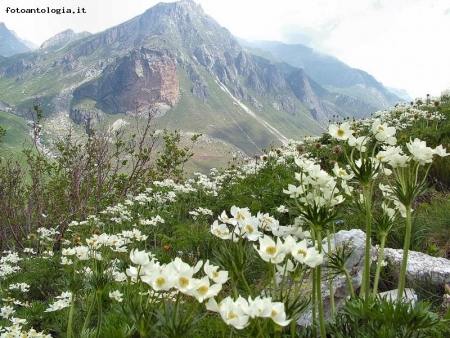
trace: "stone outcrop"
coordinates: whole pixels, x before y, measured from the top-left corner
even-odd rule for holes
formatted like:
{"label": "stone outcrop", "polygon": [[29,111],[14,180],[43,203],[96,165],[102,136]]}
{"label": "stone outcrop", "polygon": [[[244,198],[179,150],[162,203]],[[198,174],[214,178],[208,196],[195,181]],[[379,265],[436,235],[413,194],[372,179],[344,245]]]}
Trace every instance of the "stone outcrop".
{"label": "stone outcrop", "polygon": [[323,104],[318,95],[317,91],[315,87],[317,86],[306,74],[303,70],[300,69],[290,74],[287,81],[290,87],[293,91],[298,99],[309,109],[314,119],[324,124],[326,124],[333,113],[327,106]]}
{"label": "stone outcrop", "polygon": [[179,98],[179,82],[176,62],[171,53],[166,50],[153,50],[142,47],[141,49],[132,51],[112,65],[105,68],[100,78],[89,83],[75,90],[74,97],[89,97],[102,103],[105,111],[110,113],[119,112],[125,113],[137,110],[147,110],[151,108],[155,102],[165,105],[167,108],[175,106]]}
{"label": "stone outcrop", "polygon": [[[337,247],[341,247],[345,246],[353,250],[345,265],[351,277],[353,289],[356,291],[361,285],[362,281],[362,272],[364,263],[366,236],[362,230],[357,229],[353,229],[349,231],[342,230],[330,237],[332,252]],[[342,273],[333,279],[334,298],[336,309],[341,307],[345,304],[345,300],[350,294],[346,278]],[[331,318],[330,293],[329,282],[326,277],[328,273],[328,268],[325,260],[322,266],[322,274],[323,278],[322,285],[322,297],[324,309],[324,314],[326,318]],[[302,314],[296,324],[303,326],[308,326],[312,324],[312,309]],[[328,252],[328,243],[326,238],[321,242],[325,252]],[[312,279],[308,279],[303,283],[312,283]],[[371,254],[375,254],[374,249]]]}
{"label": "stone outcrop", "polygon": [[[425,283],[431,286],[441,287],[444,288],[445,283],[450,283],[450,260],[439,257],[433,257],[423,253],[414,251],[408,251],[408,258],[406,274],[407,280],[413,288],[416,283]],[[388,262],[392,266],[399,272],[403,257],[403,250],[386,248],[384,252],[384,257]]]}

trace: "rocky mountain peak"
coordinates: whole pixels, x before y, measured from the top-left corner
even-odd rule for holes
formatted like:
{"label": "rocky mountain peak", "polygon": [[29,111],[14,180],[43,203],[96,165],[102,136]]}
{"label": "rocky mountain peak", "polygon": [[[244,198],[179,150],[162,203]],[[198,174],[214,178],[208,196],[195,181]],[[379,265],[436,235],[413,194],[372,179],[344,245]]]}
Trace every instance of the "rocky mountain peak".
{"label": "rocky mountain peak", "polygon": [[71,29],[68,29],[64,31],[57,34],[51,38],[45,41],[40,47],[40,49],[44,49],[52,47],[55,49],[56,48],[60,48],[66,45],[71,42],[83,37],[91,35],[88,32],[76,33]]}

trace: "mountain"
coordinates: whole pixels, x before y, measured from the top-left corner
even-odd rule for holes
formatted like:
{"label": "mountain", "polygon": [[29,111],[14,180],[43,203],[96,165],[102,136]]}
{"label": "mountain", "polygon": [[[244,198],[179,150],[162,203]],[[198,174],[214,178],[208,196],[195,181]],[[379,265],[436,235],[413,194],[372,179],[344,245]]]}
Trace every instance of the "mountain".
{"label": "mountain", "polygon": [[396,95],[407,102],[409,102],[413,101],[413,99],[407,91],[403,89],[394,88],[390,87],[386,87],[390,92]]}
{"label": "mountain", "polygon": [[205,134],[211,144],[221,143],[240,150],[249,156],[260,152],[274,141],[279,144],[290,139],[312,134],[321,135],[328,122],[336,114],[341,116],[368,115],[375,110],[374,106],[351,96],[331,92],[310,77],[306,71],[283,62],[273,61],[254,54],[243,48],[227,29],[222,27],[192,0],[184,0],[174,3],[160,3],[135,18],[99,33],[74,39],[73,32],[63,32],[35,51],[0,60],[0,100],[11,106],[16,114],[26,116],[28,110],[37,97],[48,119],[64,116],[81,125],[88,119],[101,125],[112,118],[127,118],[152,109],[158,127]]}
{"label": "mountain", "polygon": [[385,109],[391,107],[399,102],[404,101],[403,97],[385,87],[371,75],[364,71],[350,67],[335,57],[322,53],[303,45],[299,44],[290,45],[279,42],[269,41],[265,41],[249,42],[244,40],[240,40],[243,45],[251,48],[252,51],[259,54],[269,52],[275,57],[295,67],[301,68],[314,80],[330,92],[339,93],[355,97],[374,106],[378,109]]}
{"label": "mountain", "polygon": [[26,52],[31,50],[30,45],[27,46],[27,42],[24,41],[18,38],[14,32],[7,29],[7,28],[3,22],[0,22],[0,55],[8,57],[16,54]]}
{"label": "mountain", "polygon": [[56,50],[64,47],[70,43],[77,40],[92,34],[88,32],[75,33],[73,30],[69,29],[57,34],[53,37],[45,41],[40,47],[42,49],[47,49],[47,52],[52,51],[56,51]]}

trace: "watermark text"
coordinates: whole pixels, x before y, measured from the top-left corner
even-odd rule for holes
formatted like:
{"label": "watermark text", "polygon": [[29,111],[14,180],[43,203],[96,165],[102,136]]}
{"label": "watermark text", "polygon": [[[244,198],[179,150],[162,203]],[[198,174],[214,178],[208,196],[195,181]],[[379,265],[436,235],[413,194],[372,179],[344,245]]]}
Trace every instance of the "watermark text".
{"label": "watermark text", "polygon": [[56,14],[81,14],[86,13],[86,12],[85,8],[81,7],[73,8],[64,8],[66,7],[58,8],[43,7],[29,8],[22,8],[6,7],[6,13],[19,14],[31,14],[35,13]]}

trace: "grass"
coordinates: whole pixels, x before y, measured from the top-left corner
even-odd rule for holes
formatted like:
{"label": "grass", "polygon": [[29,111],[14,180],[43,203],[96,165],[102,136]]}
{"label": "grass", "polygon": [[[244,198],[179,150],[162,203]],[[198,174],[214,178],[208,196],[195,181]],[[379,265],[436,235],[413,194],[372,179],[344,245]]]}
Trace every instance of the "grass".
{"label": "grass", "polygon": [[0,111],[0,127],[6,130],[6,134],[2,140],[4,142],[1,146],[1,156],[4,158],[16,157],[20,157],[21,150],[27,146],[31,146],[32,140],[30,134],[30,128],[25,121],[25,120],[17,116],[7,112]]}

